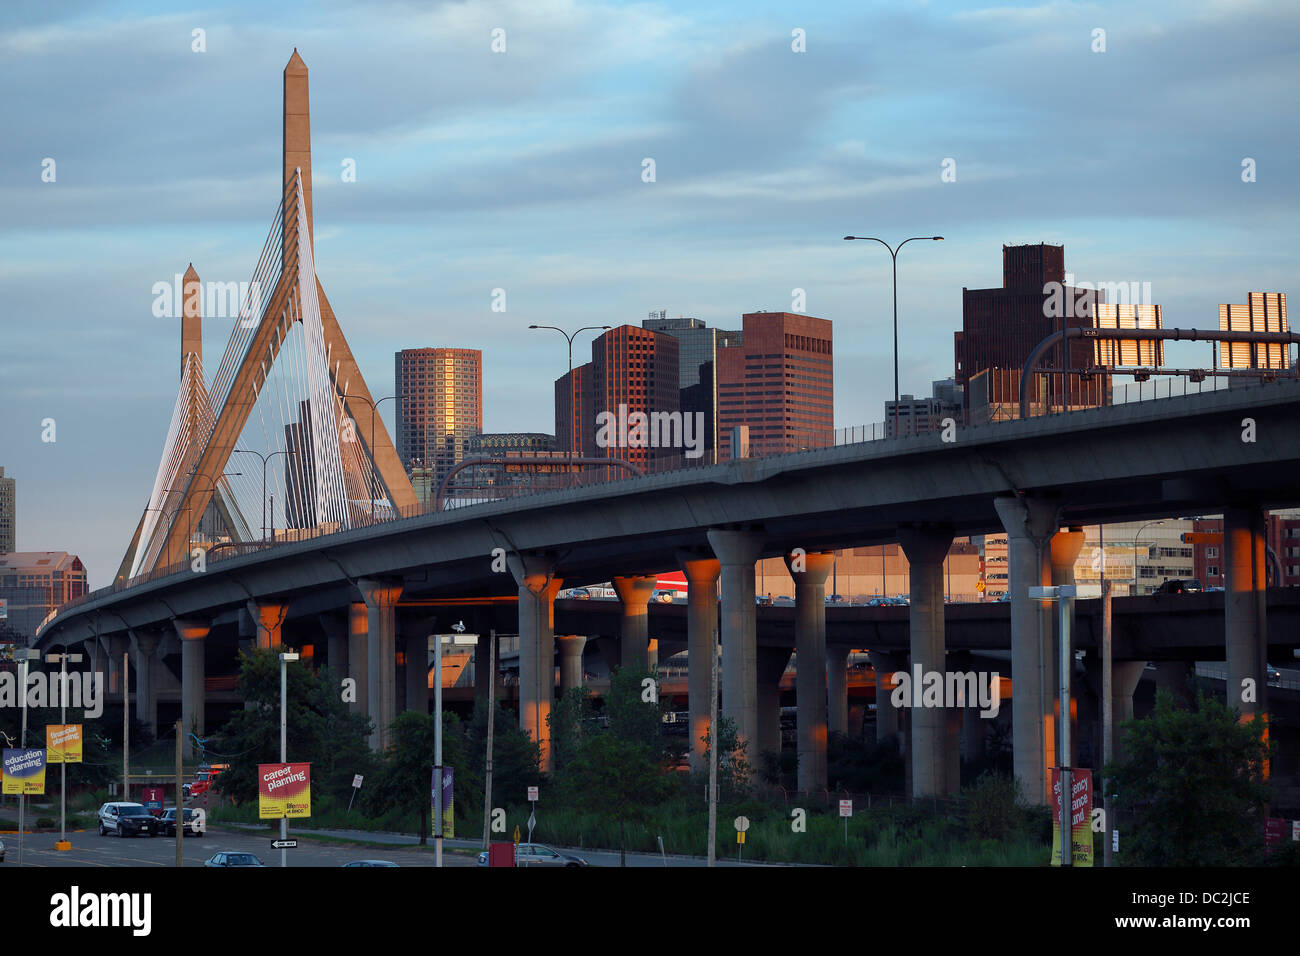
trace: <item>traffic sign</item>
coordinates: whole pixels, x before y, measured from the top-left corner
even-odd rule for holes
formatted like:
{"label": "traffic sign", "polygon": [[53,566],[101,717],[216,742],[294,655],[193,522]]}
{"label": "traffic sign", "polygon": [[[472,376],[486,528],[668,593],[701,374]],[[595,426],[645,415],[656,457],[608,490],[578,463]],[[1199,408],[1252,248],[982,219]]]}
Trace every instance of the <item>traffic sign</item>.
{"label": "traffic sign", "polygon": [[976,588],[977,592],[981,592],[981,593],[985,590],[986,586],[984,580],[977,581]]}
{"label": "traffic sign", "polygon": [[745,831],[737,831],[737,843],[742,845],[745,843],[746,837]]}
{"label": "traffic sign", "polygon": [[734,819],[734,828],[740,833],[744,833],[750,827],[750,822],[747,817],[742,815]]}
{"label": "traffic sign", "polygon": [[842,817],[851,817],[853,812],[853,803],[851,799],[841,799],[839,802],[839,815]]}
{"label": "traffic sign", "polygon": [[538,800],[538,787],[534,786],[527,787],[527,799],[530,801],[534,801]]}
{"label": "traffic sign", "polygon": [[298,844],[296,840],[277,840],[272,843],[273,848],[278,849],[296,848]]}
{"label": "traffic sign", "polygon": [[363,775],[358,774],[353,777],[352,786],[354,788],[361,788],[363,781]]}

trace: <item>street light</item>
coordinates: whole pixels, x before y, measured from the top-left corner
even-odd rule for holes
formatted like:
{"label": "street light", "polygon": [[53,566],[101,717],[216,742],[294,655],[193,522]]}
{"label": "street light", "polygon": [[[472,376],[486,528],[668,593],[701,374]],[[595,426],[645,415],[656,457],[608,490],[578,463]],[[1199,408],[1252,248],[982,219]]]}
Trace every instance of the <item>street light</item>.
{"label": "street light", "polygon": [[1140,527],[1134,539],[1134,573],[1133,594],[1139,593],[1138,588],[1138,559],[1137,555],[1138,549],[1138,540],[1142,532],[1148,527],[1165,524],[1164,518],[1156,521],[1152,521],[1145,524]]}
{"label": "street light", "polygon": [[[69,660],[77,664],[83,659],[81,654],[71,654],[67,652],[67,646],[63,644],[64,654],[47,654],[47,661],[60,664],[60,723],[62,732],[66,733],[67,677],[66,665]],[[61,795],[60,840],[56,846],[56,850],[70,850],[71,846],[66,839],[66,751],[60,759],[61,777],[60,797]]]}
{"label": "street light", "polygon": [[266,468],[269,461],[277,455],[288,455],[288,450],[280,450],[264,455],[254,450],[242,449],[235,449],[233,453],[242,453],[253,454],[259,457],[262,463],[263,479],[261,500],[262,522],[261,529],[263,543],[266,539],[266,499],[267,473]]}
{"label": "street light", "polygon": [[895,437],[898,437],[899,390],[898,383],[898,332],[897,309],[897,255],[902,246],[911,241],[927,239],[933,241],[943,241],[943,236],[921,237],[912,237],[899,243],[897,247],[890,247],[888,243],[881,239],[874,237],[845,236],[843,240],[848,241],[858,240],[879,242],[890,251],[893,262],[893,347],[894,369],[894,427]]}
{"label": "street light", "polygon": [[347,393],[342,396],[345,400],[349,398],[357,398],[367,403],[370,407],[371,412],[370,421],[370,439],[369,450],[371,458],[370,493],[370,513],[373,522],[374,514],[374,504],[376,493],[375,481],[377,469],[377,457],[374,446],[375,420],[378,405],[385,401],[395,399],[399,396],[387,396],[375,401],[366,396],[351,393]]}
{"label": "street light", "polygon": [[[15,658],[21,665],[21,679],[19,689],[22,707],[19,749],[26,749],[26,740],[28,709],[26,703],[29,663],[33,660],[39,661],[41,656],[38,650],[27,648],[15,651]],[[20,789],[19,796],[19,867],[23,865],[25,826],[25,791]]]}
{"label": "street light", "polygon": [[[295,652],[281,652],[279,656],[280,664],[280,763],[284,765],[287,761],[287,712],[286,708],[287,690],[287,663],[299,660],[299,654]],[[280,831],[280,836],[282,844],[287,840],[287,815],[282,815]],[[287,848],[281,845],[281,868],[287,867]]]}
{"label": "street light", "polygon": [[578,433],[576,389],[572,377],[572,346],[574,338],[583,331],[595,330],[602,331],[612,329],[607,325],[596,327],[585,327],[577,329],[571,334],[558,327],[542,325],[529,325],[529,330],[548,329],[560,332],[566,339],[568,346],[568,373],[570,392],[569,412],[570,416],[570,446],[566,451],[567,458],[573,459],[573,447]]}
{"label": "street light", "polygon": [[[1073,866],[1073,791],[1070,731],[1071,672],[1074,660],[1071,648],[1071,626],[1077,589],[1074,585],[1032,586],[1028,589],[1030,598],[1059,602],[1059,729],[1058,768],[1060,775],[1059,804],[1061,867]],[[1091,842],[1091,832],[1084,835]]]}

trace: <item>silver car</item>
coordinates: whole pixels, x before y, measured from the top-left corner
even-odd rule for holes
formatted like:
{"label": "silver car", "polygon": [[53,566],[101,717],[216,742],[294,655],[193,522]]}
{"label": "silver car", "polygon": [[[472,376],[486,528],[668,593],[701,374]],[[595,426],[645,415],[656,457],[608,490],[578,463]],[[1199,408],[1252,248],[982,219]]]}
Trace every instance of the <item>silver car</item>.
{"label": "silver car", "polygon": [[[573,854],[557,850],[545,845],[533,843],[519,843],[515,849],[515,862],[518,867],[534,866],[581,867],[590,865],[586,860]],[[489,853],[483,850],[478,857],[478,866],[488,866]]]}

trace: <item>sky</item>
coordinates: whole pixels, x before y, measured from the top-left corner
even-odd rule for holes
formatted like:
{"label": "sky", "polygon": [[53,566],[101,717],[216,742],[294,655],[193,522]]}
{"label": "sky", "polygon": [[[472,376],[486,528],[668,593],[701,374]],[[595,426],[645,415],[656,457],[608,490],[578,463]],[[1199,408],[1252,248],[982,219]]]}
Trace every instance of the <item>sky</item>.
{"label": "sky", "polygon": [[[1217,328],[1217,306],[1256,291],[1291,291],[1300,197],[1295,103],[1300,72],[1300,7],[1290,3],[1212,0],[986,6],[976,2],[628,3],[577,0],[174,3],[6,1],[0,11],[0,465],[17,483],[18,550],[68,550],[83,557],[94,588],[110,582],[153,485],[178,386],[179,320],[153,316],[153,286],[194,264],[204,281],[249,281],[279,200],[282,71],[295,46],[310,68],[316,269],[374,396],[392,395],[395,350],[434,346],[483,349],[484,430],[553,432],[553,380],[566,370],[565,343],[527,325],[636,325],[653,309],[738,329],[742,312],[789,310],[802,289],[807,313],[834,321],[836,426],[880,422],[893,391],[890,254],[881,246],[840,237],[944,235],[944,243],[910,243],[898,256],[900,392],[928,396],[931,381],[951,376],[962,289],[1000,286],[1002,243],[1061,243],[1075,280],[1148,282],[1169,327]],[[232,323],[210,318],[203,329],[207,356],[222,352]],[[1176,345],[1169,363],[1209,365],[1204,346]],[[505,289],[506,311],[492,311],[494,289]],[[380,407],[391,431],[393,402]]]}

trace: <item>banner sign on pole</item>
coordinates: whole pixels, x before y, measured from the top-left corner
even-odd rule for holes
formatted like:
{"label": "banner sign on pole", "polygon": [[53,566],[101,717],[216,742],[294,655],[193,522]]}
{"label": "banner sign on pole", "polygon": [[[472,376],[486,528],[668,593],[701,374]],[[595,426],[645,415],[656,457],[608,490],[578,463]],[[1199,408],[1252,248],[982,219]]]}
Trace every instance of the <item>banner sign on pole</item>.
{"label": "banner sign on pole", "polygon": [[0,789],[5,795],[44,795],[45,789],[46,751],[42,748],[4,748],[2,757],[3,773],[3,785]]}
{"label": "banner sign on pole", "polygon": [[[1076,867],[1093,867],[1093,844],[1091,828],[1092,802],[1092,778],[1090,769],[1073,769],[1071,783],[1071,810],[1070,839],[1072,850],[1072,865]],[[1053,841],[1051,865],[1060,867],[1062,848],[1061,780],[1059,768],[1052,768],[1051,781],[1054,798],[1053,807]]]}
{"label": "banner sign on pole", "polygon": [[311,816],[310,763],[287,763],[283,764],[258,764],[259,801],[259,819],[304,818]]}
{"label": "banner sign on pole", "polygon": [[71,725],[46,725],[47,749],[47,762],[51,764],[64,763],[81,763],[83,759],[83,742],[82,725],[75,724]]}
{"label": "banner sign on pole", "polygon": [[454,771],[452,767],[443,765],[443,788],[442,802],[443,810],[443,835],[447,838],[454,838]]}

